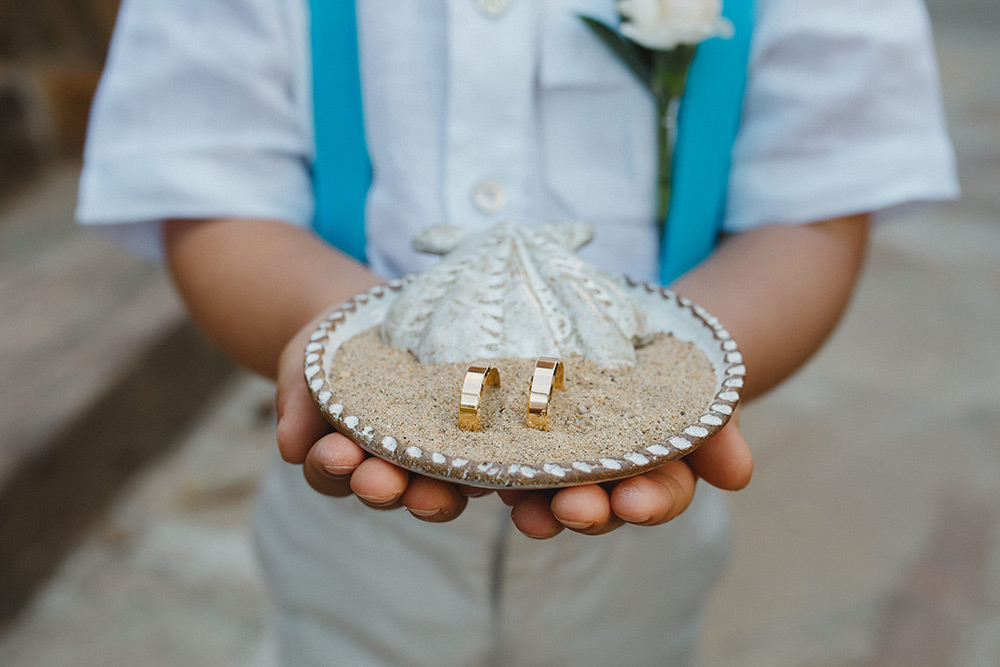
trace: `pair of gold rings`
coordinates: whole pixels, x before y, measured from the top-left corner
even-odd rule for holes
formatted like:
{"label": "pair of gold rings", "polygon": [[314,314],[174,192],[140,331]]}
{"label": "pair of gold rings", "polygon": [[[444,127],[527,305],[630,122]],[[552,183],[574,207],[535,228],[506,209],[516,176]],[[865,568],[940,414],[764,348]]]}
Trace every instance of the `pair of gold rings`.
{"label": "pair of gold rings", "polygon": [[[559,359],[551,357],[541,357],[537,360],[532,376],[529,388],[529,397],[526,416],[526,426],[542,430],[549,430],[549,407],[553,389],[564,390],[565,386],[563,364]],[[484,361],[477,361],[472,364],[466,374],[463,382],[459,406],[459,427],[464,430],[482,431],[480,407],[484,387],[500,387],[499,370]]]}

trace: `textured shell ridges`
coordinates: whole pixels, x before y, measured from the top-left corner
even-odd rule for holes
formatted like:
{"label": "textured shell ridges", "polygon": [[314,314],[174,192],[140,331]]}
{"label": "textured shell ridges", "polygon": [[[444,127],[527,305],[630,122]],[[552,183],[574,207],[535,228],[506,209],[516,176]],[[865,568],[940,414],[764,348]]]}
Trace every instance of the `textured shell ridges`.
{"label": "textured shell ridges", "polygon": [[580,355],[608,368],[635,364],[635,346],[648,336],[644,313],[619,282],[578,258],[574,252],[590,240],[593,231],[584,223],[554,223],[531,229],[511,222],[498,224],[484,235],[454,228],[434,227],[421,234],[414,244],[418,249],[445,255],[439,264],[414,278],[395,299],[382,324],[383,339],[391,345],[408,349],[423,363],[467,362],[476,359]]}

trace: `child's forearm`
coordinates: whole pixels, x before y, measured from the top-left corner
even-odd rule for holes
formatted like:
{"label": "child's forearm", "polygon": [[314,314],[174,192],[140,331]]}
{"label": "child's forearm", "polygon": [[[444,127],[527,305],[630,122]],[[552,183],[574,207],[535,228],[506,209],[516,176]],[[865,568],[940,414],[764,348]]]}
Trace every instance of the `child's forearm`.
{"label": "child's forearm", "polygon": [[866,249],[869,224],[868,216],[860,215],[799,226],[771,226],[752,230],[726,240],[710,258],[675,284],[673,289],[703,306],[721,319],[739,343],[748,367],[747,383],[744,396],[750,398],[766,391],[791,374],[815,352],[834,328],[846,307],[862,265]]}
{"label": "child's forearm", "polygon": [[171,274],[194,319],[210,339],[235,361],[270,377],[275,377],[279,355],[292,336],[324,309],[371,287],[381,281],[362,265],[331,247],[309,232],[278,221],[241,219],[167,221],[164,228],[165,249]]}
{"label": "child's forearm", "polygon": [[[203,330],[235,360],[272,378],[280,351],[296,331],[325,308],[377,284],[380,279],[354,260],[336,251],[307,231],[274,220],[221,220],[171,221],[165,224],[165,245],[171,273],[192,314]],[[719,316],[737,338],[749,366],[747,397],[760,394],[787,377],[817,350],[843,313],[860,269],[866,247],[868,224],[866,215],[799,226],[775,226],[756,229],[726,240],[709,259],[672,286]]]}
{"label": "child's forearm", "polygon": [[[169,222],[164,235],[172,274],[196,321],[232,358],[271,376],[281,360],[277,388],[279,448],[286,461],[303,465],[306,477],[315,490],[332,495],[357,494],[362,501],[377,507],[403,505],[430,521],[447,521],[461,513],[467,499],[452,485],[426,478],[412,477],[381,459],[371,458],[343,436],[332,433],[310,399],[301,370],[302,340],[288,341],[326,307],[378,283],[378,277],[306,232],[277,222],[244,220]],[[749,368],[747,396],[757,395],[787,376],[816,350],[841,316],[860,268],[868,230],[865,216],[799,227],[758,229],[728,240],[708,260],[677,283],[674,288],[715,312],[739,340]],[[604,533],[624,521],[646,525],[663,523],[685,509],[693,494],[696,476],[722,488],[740,488],[748,482],[752,464],[745,442],[733,423],[683,462],[673,462],[648,474],[620,482],[610,493],[593,486],[560,490],[551,500],[530,492],[514,502],[513,521],[524,532],[535,537],[551,537],[567,525],[590,525],[580,532]]]}

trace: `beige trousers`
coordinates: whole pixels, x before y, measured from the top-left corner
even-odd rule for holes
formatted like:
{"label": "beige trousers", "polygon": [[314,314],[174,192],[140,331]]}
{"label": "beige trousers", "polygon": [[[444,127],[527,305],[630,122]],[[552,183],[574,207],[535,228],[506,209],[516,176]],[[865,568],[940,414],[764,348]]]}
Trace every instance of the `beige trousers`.
{"label": "beige trousers", "polygon": [[508,508],[494,495],[472,500],[460,519],[444,524],[425,524],[402,511],[372,511],[353,498],[333,499],[316,494],[305,482],[298,467],[278,463],[262,487],[255,524],[259,555],[277,599],[279,646],[286,667],[344,666],[611,665],[691,665],[703,603],[724,565],[728,532],[727,513],[719,492],[700,484],[692,508],[671,524],[655,528],[624,527],[605,536],[591,537],[565,532],[551,541],[533,541],[519,534],[510,524]]}

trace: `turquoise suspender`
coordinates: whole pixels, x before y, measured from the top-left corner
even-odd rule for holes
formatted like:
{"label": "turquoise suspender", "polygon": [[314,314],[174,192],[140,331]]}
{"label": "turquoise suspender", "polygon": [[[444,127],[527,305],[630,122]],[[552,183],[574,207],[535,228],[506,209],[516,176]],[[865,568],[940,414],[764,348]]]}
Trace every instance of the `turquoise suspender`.
{"label": "turquoise suspender", "polygon": [[[661,251],[661,283],[666,284],[704,259],[714,247],[724,215],[730,157],[741,115],[753,19],[752,0],[727,0],[724,13],[734,24],[735,36],[729,40],[713,39],[701,44],[693,61],[679,112],[679,134],[674,156],[672,199]],[[354,0],[311,0],[316,156],[312,171],[316,204],[315,227],[318,233],[337,247],[364,262],[364,214],[365,199],[371,180],[371,166],[364,137]]]}
{"label": "turquoise suspender", "polygon": [[714,38],[699,45],[689,73],[678,115],[678,137],[673,158],[671,199],[660,257],[660,282],[667,285],[707,257],[715,246],[725,213],[730,157],[741,117],[753,20],[752,0],[725,0],[723,13],[735,26],[734,36],[726,40]]}
{"label": "turquoise suspender", "polygon": [[372,171],[364,136],[358,49],[354,0],[315,0],[311,3],[311,29],[313,74],[313,97],[316,155],[312,170],[315,204],[314,227],[317,233],[333,245],[361,261],[365,261],[364,213],[366,196],[371,183]]}

